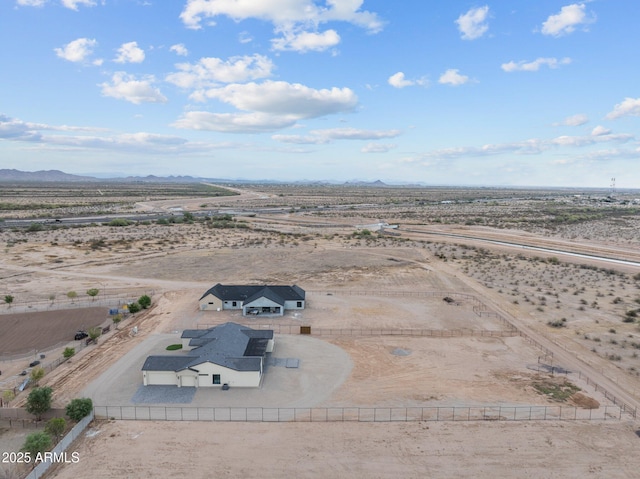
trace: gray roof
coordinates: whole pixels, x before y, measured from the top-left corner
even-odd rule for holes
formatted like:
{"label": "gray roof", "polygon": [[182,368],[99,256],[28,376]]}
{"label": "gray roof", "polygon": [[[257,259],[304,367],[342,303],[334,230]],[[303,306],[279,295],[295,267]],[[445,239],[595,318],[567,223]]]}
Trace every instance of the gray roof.
{"label": "gray roof", "polygon": [[189,344],[195,348],[178,356],[149,356],[141,369],[146,370],[180,371],[189,368],[197,369],[197,365],[209,362],[240,371],[259,371],[261,367],[261,359],[266,353],[267,341],[273,338],[273,330],[254,330],[233,322],[229,322],[212,328],[201,330],[184,330],[181,338],[191,338]]}
{"label": "gray roof", "polygon": [[[269,294],[268,298],[275,301],[279,304],[284,304],[284,301],[301,301],[305,299],[305,291],[297,285],[288,286],[286,285],[223,285],[218,283],[204,293],[200,299],[204,299],[209,293],[223,301],[244,301],[256,297]],[[277,296],[279,300],[272,299]]]}

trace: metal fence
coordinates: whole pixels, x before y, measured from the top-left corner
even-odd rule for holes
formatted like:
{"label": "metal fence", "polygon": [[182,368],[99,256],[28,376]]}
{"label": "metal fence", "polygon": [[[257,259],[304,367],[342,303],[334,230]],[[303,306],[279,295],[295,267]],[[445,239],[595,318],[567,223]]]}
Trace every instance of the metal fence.
{"label": "metal fence", "polygon": [[38,422],[35,421],[35,416],[27,412],[25,408],[0,408],[0,426],[12,428],[41,428],[47,420],[56,417],[64,417],[67,411],[63,408],[59,408],[51,409],[42,415],[42,420]]}
{"label": "metal fence", "polygon": [[449,407],[378,407],[372,408],[358,407],[309,408],[211,407],[116,406],[94,406],[95,418],[123,420],[178,421],[256,422],[408,422],[431,421],[507,421],[574,420],[620,420],[622,413],[622,408],[618,406],[603,406],[597,409],[585,409],[567,406],[487,406],[465,407],[461,406]]}
{"label": "metal fence", "polygon": [[[327,337],[358,336],[358,337],[377,336],[403,336],[442,337],[446,338],[457,337],[470,337],[474,336],[493,337],[511,337],[520,335],[517,330],[479,330],[463,329],[449,330],[415,329],[408,328],[402,329],[388,329],[384,328],[376,329],[346,328],[312,328],[310,330],[310,336]],[[284,334],[295,335],[302,334],[300,331],[300,325],[288,325],[272,324],[254,325],[244,324],[242,325],[252,329],[265,329],[272,330],[277,334]],[[197,325],[198,329],[208,329],[220,325],[220,323],[214,324],[207,324],[201,323]]]}

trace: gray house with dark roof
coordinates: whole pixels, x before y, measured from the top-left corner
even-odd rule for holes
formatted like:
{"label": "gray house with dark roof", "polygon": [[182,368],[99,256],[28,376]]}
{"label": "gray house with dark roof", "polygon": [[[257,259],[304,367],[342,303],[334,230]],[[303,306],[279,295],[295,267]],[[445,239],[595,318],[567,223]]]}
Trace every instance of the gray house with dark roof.
{"label": "gray house with dark roof", "polygon": [[236,323],[230,322],[205,330],[185,330],[182,335],[183,350],[173,355],[148,356],[142,368],[144,385],[169,385],[199,387],[221,387],[225,384],[231,387],[259,387],[262,379],[265,356],[273,351],[274,345],[273,330],[254,330]]}
{"label": "gray house with dark roof", "polygon": [[286,310],[305,309],[305,291],[296,285],[289,286],[275,285],[223,285],[218,283],[203,294],[199,301],[201,310],[218,310],[241,309],[243,316],[250,315],[269,315],[282,316]]}

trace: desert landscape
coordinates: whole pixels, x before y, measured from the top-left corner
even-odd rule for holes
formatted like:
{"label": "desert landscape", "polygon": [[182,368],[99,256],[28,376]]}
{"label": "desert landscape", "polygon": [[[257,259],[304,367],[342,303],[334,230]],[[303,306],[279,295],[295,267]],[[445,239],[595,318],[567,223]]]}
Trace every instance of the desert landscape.
{"label": "desert landscape", "polygon": [[[637,320],[640,309],[640,210],[637,192],[618,192],[614,198],[602,191],[297,185],[105,185],[96,196],[96,186],[52,187],[18,183],[2,189],[3,220],[0,225],[2,295],[13,298],[0,306],[1,391],[13,390],[25,379],[19,374],[44,352],[43,366],[58,359],[78,328],[110,325],[109,309],[120,308],[146,293],[153,299],[151,308],[126,317],[102,337],[47,372],[39,384],[52,387],[54,407],[63,407],[74,398],[91,397],[99,417],[71,447],[82,457],[78,464],[57,465],[46,477],[77,477],[90,469],[93,477],[155,477],[188,464],[189,476],[260,477],[287,474],[299,477],[632,477],[638,466],[636,409],[640,401],[640,331]],[[209,413],[210,408],[294,409],[294,421],[144,421],[149,407],[170,408],[176,404],[133,400],[142,383],[140,368],[147,354],[159,354],[178,340],[183,329],[208,327],[229,321],[276,330],[276,358],[299,357],[298,370],[271,367],[258,390],[197,391],[183,407]],[[199,311],[198,298],[217,282],[225,284],[296,284],[307,290],[307,308],[276,318],[244,317],[237,311]],[[0,425],[2,450],[17,450],[25,430]],[[141,414],[142,420],[120,419],[122,408]],[[8,402],[12,408],[25,405],[27,390]],[[300,326],[310,326],[311,336],[299,336]],[[566,408],[561,420],[554,419],[556,408]],[[16,477],[20,471],[6,468],[5,477]],[[546,421],[530,411],[549,411]],[[250,449],[254,461],[240,461]],[[326,418],[342,410],[341,420]],[[97,309],[90,322],[84,314]]]}

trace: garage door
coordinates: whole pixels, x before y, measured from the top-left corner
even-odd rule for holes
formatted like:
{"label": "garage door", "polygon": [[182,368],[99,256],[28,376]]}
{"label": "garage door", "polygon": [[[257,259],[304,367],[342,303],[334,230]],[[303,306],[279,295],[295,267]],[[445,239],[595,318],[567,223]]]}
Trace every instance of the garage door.
{"label": "garage door", "polygon": [[181,376],[181,385],[184,387],[195,387],[196,385],[196,379],[198,379],[194,376],[190,376],[185,375]]}
{"label": "garage door", "polygon": [[147,371],[147,385],[176,385],[176,375],[174,372],[152,371]]}

